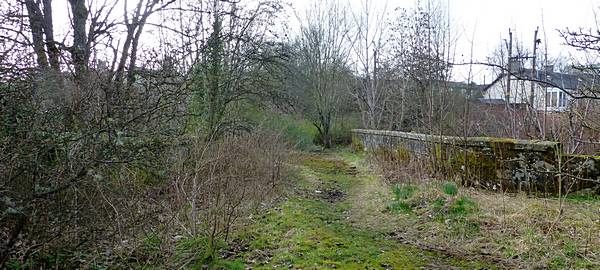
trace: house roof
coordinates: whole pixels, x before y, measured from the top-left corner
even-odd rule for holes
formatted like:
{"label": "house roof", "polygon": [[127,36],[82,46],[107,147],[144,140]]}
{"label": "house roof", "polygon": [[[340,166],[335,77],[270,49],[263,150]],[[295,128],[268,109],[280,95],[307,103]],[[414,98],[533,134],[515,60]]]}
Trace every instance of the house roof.
{"label": "house roof", "polygon": [[482,85],[476,84],[472,82],[471,83],[452,81],[447,81],[445,82],[448,87],[448,88],[457,90],[466,89],[470,89],[473,91],[480,91],[487,85]]}
{"label": "house roof", "polygon": [[[552,86],[567,90],[575,90],[578,86],[582,77],[577,75],[563,73],[553,72],[545,73],[547,72],[538,72],[537,76],[537,80],[548,83],[540,83],[544,86]],[[529,70],[529,74],[531,75],[531,70]]]}
{"label": "house roof", "polygon": [[[530,80],[535,82],[545,87],[555,87],[566,90],[574,90],[578,88],[586,79],[584,75],[569,74],[565,73],[555,72],[536,71],[535,77],[533,78],[531,69],[522,69],[518,72],[514,72],[512,75],[518,80]],[[502,73],[490,84],[485,87],[482,91],[487,91],[491,86],[495,84],[502,79],[506,77],[507,73]]]}
{"label": "house roof", "polygon": [[488,89],[494,85],[499,81],[505,77],[505,74],[503,73],[501,74],[494,80],[489,84],[485,85],[484,86],[482,90],[482,92],[486,92]]}

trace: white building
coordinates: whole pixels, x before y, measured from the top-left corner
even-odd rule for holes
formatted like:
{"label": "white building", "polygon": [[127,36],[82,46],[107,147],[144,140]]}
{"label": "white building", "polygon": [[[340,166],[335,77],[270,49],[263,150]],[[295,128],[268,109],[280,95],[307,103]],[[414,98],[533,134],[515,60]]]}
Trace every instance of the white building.
{"label": "white building", "polygon": [[510,94],[507,86],[508,81],[506,72],[502,74],[488,86],[484,88],[482,102],[494,104],[506,104],[507,99],[510,105],[529,105],[533,99],[533,109],[540,111],[563,111],[568,109],[571,98],[569,94],[576,90],[581,81],[581,77],[577,75],[554,72],[551,66],[541,71],[537,71],[533,77],[531,69],[522,69],[517,72],[513,72],[510,81]]}

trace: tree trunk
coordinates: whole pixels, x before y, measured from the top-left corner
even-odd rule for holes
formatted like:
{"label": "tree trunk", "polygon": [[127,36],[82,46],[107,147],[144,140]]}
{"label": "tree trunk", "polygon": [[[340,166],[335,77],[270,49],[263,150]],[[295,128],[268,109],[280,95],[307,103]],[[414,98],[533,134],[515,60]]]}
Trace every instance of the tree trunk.
{"label": "tree trunk", "polygon": [[33,1],[35,0],[26,0],[25,3],[28,13],[28,17],[30,24],[29,26],[32,33],[32,41],[35,53],[37,57],[37,64],[40,69],[45,70],[48,68],[48,61],[47,56],[45,52],[44,45],[43,30],[43,26],[44,22],[43,15],[38,4]]}
{"label": "tree trunk", "polygon": [[88,14],[87,9],[85,5],[85,0],[68,0],[71,6],[71,10],[73,15],[73,45],[71,48],[71,53],[75,70],[75,78],[82,78],[87,68],[87,65],[89,52],[87,41],[86,26],[86,22]]}
{"label": "tree trunk", "polygon": [[45,43],[48,53],[49,63],[51,68],[56,71],[60,71],[60,52],[54,39],[53,30],[52,4],[52,0],[43,0],[43,29],[45,37]]}

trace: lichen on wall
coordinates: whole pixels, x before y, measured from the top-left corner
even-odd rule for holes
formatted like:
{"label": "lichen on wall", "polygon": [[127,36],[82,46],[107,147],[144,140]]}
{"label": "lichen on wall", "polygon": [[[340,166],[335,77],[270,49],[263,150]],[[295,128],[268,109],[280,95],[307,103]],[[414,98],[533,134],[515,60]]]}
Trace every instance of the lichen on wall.
{"label": "lichen on wall", "polygon": [[368,149],[376,151],[399,160],[413,158],[417,158],[431,161],[431,168],[424,168],[436,173],[441,173],[447,178],[460,179],[463,184],[471,186],[493,190],[516,191],[525,191],[531,193],[548,193],[553,194],[585,188],[598,188],[600,180],[600,156],[563,155],[560,143],[556,142],[532,140],[520,140],[505,138],[483,137],[466,137],[440,136],[405,132],[357,129],[353,131],[355,139],[360,140],[356,145],[361,145],[363,149]]}

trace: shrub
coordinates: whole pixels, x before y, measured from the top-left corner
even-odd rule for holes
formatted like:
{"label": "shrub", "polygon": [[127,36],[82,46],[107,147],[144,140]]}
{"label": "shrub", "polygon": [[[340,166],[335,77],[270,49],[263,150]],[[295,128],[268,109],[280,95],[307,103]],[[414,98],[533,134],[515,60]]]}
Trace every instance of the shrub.
{"label": "shrub", "polygon": [[364,146],[363,144],[358,138],[352,137],[352,141],[350,147],[354,153],[360,153],[364,151]]}
{"label": "shrub", "polygon": [[173,140],[182,130],[183,103],[187,97],[178,83],[170,81],[171,77],[166,74],[139,75],[136,80],[146,81],[142,84],[120,84],[105,72],[100,73],[90,72],[80,78],[64,74],[27,68],[16,77],[0,76],[0,269],[8,261],[28,264],[28,268],[86,268],[90,254],[100,250],[107,251],[109,243],[120,242],[159,222],[155,202],[160,200],[161,179],[154,179],[164,167],[169,167],[167,154]]}
{"label": "shrub", "polygon": [[207,142],[202,138],[194,139],[189,147],[189,153],[182,158],[176,168],[173,186],[173,197],[172,206],[186,231],[195,237],[201,237],[207,240],[204,260],[214,259],[220,243],[227,240],[237,220],[244,216],[277,193],[283,185],[286,174],[286,156],[285,145],[279,135],[267,130],[259,130],[254,133],[238,136],[228,136],[219,141]]}
{"label": "shrub", "polygon": [[263,128],[281,134],[281,139],[298,149],[305,150],[311,150],[316,146],[313,142],[318,132],[312,123],[300,117],[296,117],[292,115],[271,112],[255,111],[250,113],[250,121]]}

